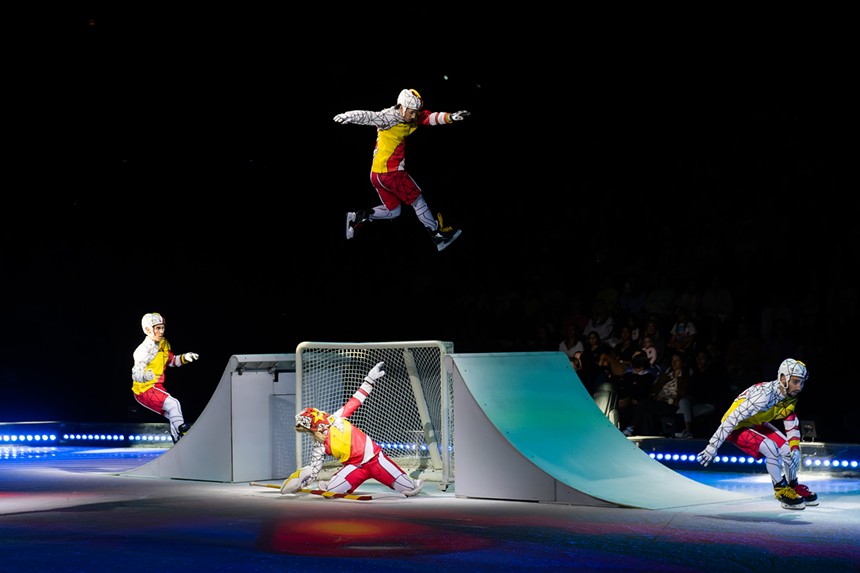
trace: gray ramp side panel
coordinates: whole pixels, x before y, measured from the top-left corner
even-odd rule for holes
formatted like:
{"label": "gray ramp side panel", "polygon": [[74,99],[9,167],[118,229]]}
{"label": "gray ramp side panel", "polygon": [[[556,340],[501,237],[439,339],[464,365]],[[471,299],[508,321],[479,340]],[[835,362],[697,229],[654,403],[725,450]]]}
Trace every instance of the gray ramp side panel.
{"label": "gray ramp side panel", "polygon": [[454,431],[456,478],[456,496],[466,498],[495,499],[526,501],[552,502],[592,506],[617,506],[592,497],[565,486],[525,458],[506,440],[489,420],[467,389],[455,365],[448,365],[453,374],[455,415],[456,420]]}
{"label": "gray ramp side panel", "polygon": [[[507,460],[509,464],[522,464],[527,461],[563,486],[595,499],[622,506],[650,509],[664,509],[741,500],[749,497],[704,485],[677,473],[652,458],[624,436],[601,412],[579,379],[565,354],[558,352],[523,353],[451,354],[445,359],[448,365],[492,425],[519,455],[519,459]],[[469,436],[464,433],[456,433],[455,457]],[[462,493],[460,486],[461,457],[457,456],[457,493]],[[455,394],[455,433],[461,423]],[[511,499],[529,499],[516,497],[516,492],[508,492]]]}
{"label": "gray ramp side panel", "polygon": [[157,458],[137,468],[126,471],[122,475],[137,477],[169,478],[224,482],[232,482],[232,465],[231,382],[232,375],[239,361],[234,355],[230,360],[212,397],[188,433],[179,441]]}

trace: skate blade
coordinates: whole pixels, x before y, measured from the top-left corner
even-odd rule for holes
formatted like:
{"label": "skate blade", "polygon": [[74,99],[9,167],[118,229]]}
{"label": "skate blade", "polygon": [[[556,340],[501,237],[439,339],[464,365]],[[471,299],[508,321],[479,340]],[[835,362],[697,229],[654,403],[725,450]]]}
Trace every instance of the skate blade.
{"label": "skate blade", "polygon": [[354,228],[352,224],[355,220],[355,213],[349,212],[346,216],[346,239],[352,239],[354,236]]}
{"label": "skate blade", "polygon": [[786,509],[797,510],[801,510],[805,509],[805,504],[790,505],[785,503],[781,503],[782,508]]}
{"label": "skate blade", "polygon": [[444,242],[437,245],[437,250],[442,251],[452,244],[461,234],[462,230],[458,230],[452,237],[449,241]]}

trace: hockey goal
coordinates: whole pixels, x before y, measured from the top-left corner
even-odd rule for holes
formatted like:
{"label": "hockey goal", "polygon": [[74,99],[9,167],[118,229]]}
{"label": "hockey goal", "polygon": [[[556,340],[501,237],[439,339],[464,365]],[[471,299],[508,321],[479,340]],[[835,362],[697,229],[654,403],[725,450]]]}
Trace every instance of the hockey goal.
{"label": "hockey goal", "polygon": [[[437,482],[444,491],[453,481],[453,384],[443,365],[444,356],[453,351],[453,343],[441,341],[407,341],[403,342],[348,343],[304,342],[298,345],[296,352],[296,413],[309,406],[331,413],[342,407],[360,385],[370,369],[380,361],[384,361],[385,376],[377,382],[372,393],[348,420],[360,428],[412,477]],[[297,468],[310,463],[312,440],[308,434],[296,432]],[[323,475],[331,475],[341,464],[330,456],[323,466]]]}

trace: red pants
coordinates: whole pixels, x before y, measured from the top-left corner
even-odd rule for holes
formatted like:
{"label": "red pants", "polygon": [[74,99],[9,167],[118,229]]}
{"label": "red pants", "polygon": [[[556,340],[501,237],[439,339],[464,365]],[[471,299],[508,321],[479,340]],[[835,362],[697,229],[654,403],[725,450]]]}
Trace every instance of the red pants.
{"label": "red pants", "polygon": [[143,393],[134,395],[136,401],[145,407],[160,415],[164,415],[164,402],[170,395],[161,384],[157,384],[152,387]]}
{"label": "red pants", "polygon": [[766,425],[757,425],[750,428],[739,429],[732,432],[728,437],[728,441],[734,443],[737,447],[757,460],[765,456],[759,451],[761,443],[766,439],[772,440],[776,445],[778,449],[787,443],[787,438],[780,432]]}
{"label": "red pants", "polygon": [[394,171],[386,173],[371,173],[371,181],[384,205],[391,211],[395,209],[402,203],[411,206],[414,201],[421,195],[421,190],[409,174],[405,171]]}

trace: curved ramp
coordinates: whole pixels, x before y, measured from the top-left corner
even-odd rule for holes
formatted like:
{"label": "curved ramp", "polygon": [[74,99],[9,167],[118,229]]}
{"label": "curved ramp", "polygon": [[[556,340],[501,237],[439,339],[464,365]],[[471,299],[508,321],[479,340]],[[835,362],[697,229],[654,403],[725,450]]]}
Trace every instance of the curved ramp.
{"label": "curved ramp", "polygon": [[750,497],[710,487],[680,475],[652,458],[624,436],[602,413],[579,379],[565,354],[559,352],[452,354],[446,356],[445,364],[454,381],[454,425],[456,497],[554,502],[578,505],[613,506],[659,509],[742,500]]}

